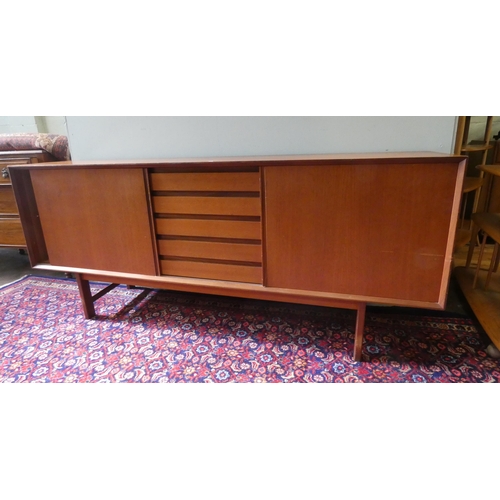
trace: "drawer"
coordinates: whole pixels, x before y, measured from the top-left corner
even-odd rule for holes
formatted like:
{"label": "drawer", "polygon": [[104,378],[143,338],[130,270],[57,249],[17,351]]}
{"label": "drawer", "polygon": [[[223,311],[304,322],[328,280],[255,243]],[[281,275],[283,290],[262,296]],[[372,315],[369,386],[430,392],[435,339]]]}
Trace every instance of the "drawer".
{"label": "drawer", "polygon": [[209,191],[218,192],[260,192],[260,176],[258,171],[254,172],[209,172],[187,173],[153,173],[150,177],[150,184],[153,191],[177,191],[205,192]]}
{"label": "drawer", "polygon": [[261,231],[261,223],[254,221],[211,220],[197,219],[183,219],[157,218],[155,222],[157,235],[214,238],[243,239],[261,240],[262,236]]}
{"label": "drawer", "polygon": [[22,228],[21,223],[19,219],[0,218],[0,245],[6,245],[23,247],[26,246],[26,242]]}
{"label": "drawer", "polygon": [[[29,158],[8,158],[2,157],[4,158],[0,158],[0,184],[10,184],[11,182],[10,176],[8,172],[8,165],[22,164],[26,164],[30,163]],[[6,173],[7,177],[4,177],[4,172]]]}
{"label": "drawer", "polygon": [[0,158],[0,167],[3,168],[4,166],[11,165],[29,164],[30,162],[30,158],[26,157],[6,157],[4,156]]}
{"label": "drawer", "polygon": [[262,263],[262,252],[260,244],[233,243],[202,241],[170,240],[158,240],[158,248],[160,256],[182,257],[229,261],[234,261],[250,263]]}
{"label": "drawer", "polygon": [[161,271],[162,275],[210,279],[262,284],[262,267],[258,266],[211,263],[191,261],[171,260],[161,260]]}
{"label": "drawer", "polygon": [[153,208],[155,213],[160,214],[214,215],[219,216],[260,216],[261,211],[260,198],[254,197],[221,197],[175,196],[153,196]]}
{"label": "drawer", "polygon": [[0,185],[0,214],[18,214],[17,204],[16,204],[13,192],[11,185]]}

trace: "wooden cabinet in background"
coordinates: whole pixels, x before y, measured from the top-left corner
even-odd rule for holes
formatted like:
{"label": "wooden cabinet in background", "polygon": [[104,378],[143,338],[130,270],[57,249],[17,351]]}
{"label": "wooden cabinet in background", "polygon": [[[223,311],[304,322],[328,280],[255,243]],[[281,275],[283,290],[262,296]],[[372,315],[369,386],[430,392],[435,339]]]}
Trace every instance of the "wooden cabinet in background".
{"label": "wooden cabinet in background", "polygon": [[56,159],[50,154],[41,150],[30,150],[28,151],[0,151],[0,247],[13,247],[23,249],[26,247],[26,243],[22,228],[14,195],[8,167],[11,164],[31,164],[35,163],[56,161]]}
{"label": "wooden cabinet in background", "polygon": [[441,309],[445,306],[459,206],[466,163],[464,156],[429,153],[389,153],[385,154],[287,156],[123,162],[69,162],[62,164],[17,165],[10,170],[32,267],[74,273],[79,284],[85,317],[95,316],[94,303],[107,289],[92,298],[89,280],[121,284],[355,309],[358,313],[354,337],[354,359],[360,360],[366,303]]}

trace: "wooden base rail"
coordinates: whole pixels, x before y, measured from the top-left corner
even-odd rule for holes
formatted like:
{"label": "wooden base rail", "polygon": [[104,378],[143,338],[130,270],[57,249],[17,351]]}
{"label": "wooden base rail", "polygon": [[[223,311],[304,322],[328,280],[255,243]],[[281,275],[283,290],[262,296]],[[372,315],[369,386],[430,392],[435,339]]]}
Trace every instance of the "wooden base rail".
{"label": "wooden base rail", "polygon": [[[94,303],[100,298],[110,291],[120,285],[113,282],[92,296],[90,285],[90,281],[81,274],[76,272],[75,277],[77,282],[85,319],[91,319],[96,316]],[[363,336],[365,323],[366,303],[351,303],[346,301],[342,306],[343,308],[356,310],[357,314],[354,337],[353,361],[361,361],[361,356],[363,340]]]}

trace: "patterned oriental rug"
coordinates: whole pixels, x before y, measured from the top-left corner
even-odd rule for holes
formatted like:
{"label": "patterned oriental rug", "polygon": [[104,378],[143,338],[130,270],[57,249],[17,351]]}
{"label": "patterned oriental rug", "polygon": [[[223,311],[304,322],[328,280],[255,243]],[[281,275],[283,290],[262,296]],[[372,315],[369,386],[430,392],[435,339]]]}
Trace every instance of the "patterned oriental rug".
{"label": "patterned oriental rug", "polygon": [[[348,310],[249,300],[176,292],[135,289],[119,286],[96,302],[97,319],[84,320],[75,280],[27,276],[0,289],[0,382],[259,382],[290,383],[313,382],[498,382],[500,378],[500,361],[490,357],[484,352],[489,342],[474,319],[412,310],[412,314],[398,308],[368,307],[362,363],[352,361],[355,313]],[[92,284],[93,293],[104,285]]]}

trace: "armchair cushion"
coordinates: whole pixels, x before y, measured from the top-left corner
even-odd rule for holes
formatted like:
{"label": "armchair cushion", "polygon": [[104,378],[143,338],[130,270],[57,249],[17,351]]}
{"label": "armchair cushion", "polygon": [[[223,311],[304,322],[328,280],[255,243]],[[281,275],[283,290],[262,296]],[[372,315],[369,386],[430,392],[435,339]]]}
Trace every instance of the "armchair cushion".
{"label": "armchair cushion", "polygon": [[69,150],[68,139],[65,135],[38,133],[19,133],[15,134],[0,134],[0,151],[23,151],[39,149],[43,150],[51,154],[58,160],[64,161],[71,159]]}

